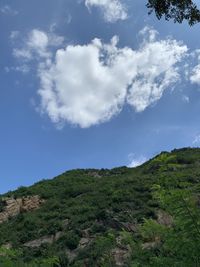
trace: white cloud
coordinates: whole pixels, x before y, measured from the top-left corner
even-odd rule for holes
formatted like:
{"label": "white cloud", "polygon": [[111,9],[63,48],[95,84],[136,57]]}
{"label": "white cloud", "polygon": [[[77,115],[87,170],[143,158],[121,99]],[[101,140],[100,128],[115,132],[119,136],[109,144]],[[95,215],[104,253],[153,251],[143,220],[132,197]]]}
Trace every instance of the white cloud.
{"label": "white cloud", "polygon": [[[191,83],[194,84],[200,85],[200,49],[196,49],[195,51],[191,53],[192,59],[193,57],[192,68],[191,66],[189,67],[190,71],[188,72],[188,76],[187,76]],[[198,62],[197,63],[194,67],[194,61]]]}
{"label": "white cloud", "polygon": [[195,83],[199,85],[200,85],[200,64],[196,66],[195,67],[192,72],[192,74],[190,78],[191,83]]}
{"label": "white cloud", "polygon": [[13,66],[11,67],[6,66],[4,69],[6,73],[8,73],[12,71],[15,71],[20,72],[24,74],[26,74],[30,71],[30,67],[28,65],[24,64],[25,65],[22,65],[14,67]]}
{"label": "white cloud", "polygon": [[190,102],[190,98],[186,95],[184,95],[183,94],[182,99],[183,102],[188,104]]}
{"label": "white cloud", "polygon": [[146,109],[149,105],[154,103],[162,97],[164,91],[171,85],[179,80],[179,76],[178,69],[176,65],[179,61],[180,62],[187,51],[187,47],[182,45],[175,40],[168,39],[166,40],[157,41],[156,38],[157,33],[151,29],[145,28],[142,32],[145,37],[148,32],[149,38],[144,38],[144,42],[142,46],[137,53],[134,59],[134,63],[136,63],[137,67],[137,74],[133,77],[133,81],[127,97],[128,103],[134,107],[137,112],[140,112]]}
{"label": "white cloud", "polygon": [[0,9],[0,12],[6,15],[10,15],[13,16],[18,15],[19,12],[16,10],[12,9],[9,5],[4,5],[6,6],[2,6]]}
{"label": "white cloud", "polygon": [[67,24],[70,24],[72,21],[72,15],[69,13],[68,13],[65,20]]}
{"label": "white cloud", "polygon": [[85,0],[85,4],[89,9],[92,7],[96,7],[100,8],[103,13],[104,17],[107,22],[115,22],[118,20],[123,20],[127,19],[128,16],[127,13],[125,6],[120,0]]}
{"label": "white cloud", "polygon": [[11,31],[10,36],[11,41],[12,40],[16,39],[19,35],[20,34],[19,31]]}
{"label": "white cloud", "polygon": [[119,113],[126,102],[132,106],[136,112],[141,112],[161,98],[164,91],[179,79],[177,63],[181,61],[184,56],[187,52],[187,47],[179,43],[175,40],[168,39],[160,41],[156,39],[157,32],[149,28],[145,28],[142,33],[144,40],[138,50],[134,50],[128,47],[118,48],[118,37],[114,36],[109,44],[105,44],[99,39],[95,39],[90,43],[86,45],[69,45],[63,49],[58,49],[54,58],[48,49],[50,42],[47,34],[43,32],[33,31],[29,36],[25,50],[15,51],[16,56],[24,56],[29,59],[34,49],[41,58],[38,70],[38,76],[40,80],[40,87],[38,92],[41,98],[41,107],[43,112],[47,114],[53,122],[59,125],[68,122],[84,128],[110,120],[113,116]]}
{"label": "white cloud", "polygon": [[19,58],[23,58],[25,60],[31,60],[32,58],[32,54],[30,50],[28,49],[23,49],[25,48],[21,49],[15,48],[14,47],[13,52],[14,57]]}
{"label": "white cloud", "polygon": [[143,156],[138,157],[138,158],[133,155],[135,154],[130,154],[129,157],[130,164],[129,162],[128,167],[133,168],[134,168],[141,165],[147,161],[147,158]]}
{"label": "white cloud", "polygon": [[24,74],[28,73],[30,70],[29,66],[24,64],[24,65],[19,66],[15,67],[15,69],[13,70],[20,72],[22,72]]}
{"label": "white cloud", "polygon": [[194,138],[193,143],[192,141],[193,145],[200,145],[200,134],[197,134]]}
{"label": "white cloud", "polygon": [[47,48],[49,41],[47,34],[41,31],[37,30],[33,30],[30,34],[27,43],[28,48],[30,48],[30,50],[34,50],[37,51],[40,56],[43,57],[43,56],[46,57],[48,53],[47,50]]}
{"label": "white cloud", "polygon": [[[116,79],[117,71],[112,66],[112,62],[106,63],[99,58],[103,56],[103,53],[108,53],[107,49],[115,50],[114,44],[104,46],[100,40],[96,39],[91,43],[84,46],[69,46],[64,49],[57,50],[55,62],[50,64],[50,66],[42,65],[39,71],[39,76],[41,80],[41,86],[39,93],[42,99],[42,104],[43,110],[45,110],[53,121],[57,123],[64,121],[68,121],[81,127],[85,128],[108,120],[114,115],[120,112],[125,100],[127,80],[126,74],[120,75],[120,79]],[[110,54],[108,60],[112,61]]]}
{"label": "white cloud", "polygon": [[[64,37],[58,36],[52,33],[46,33],[37,29],[33,29],[29,34],[22,48],[15,48],[13,51],[13,55],[17,58],[22,58],[25,60],[30,60],[34,57],[37,56],[41,59],[42,58],[47,58],[51,57],[51,53],[49,49],[51,47],[56,47],[61,46],[64,41]],[[17,36],[16,35],[14,31],[14,37],[18,37],[19,36],[19,32]],[[13,32],[11,32],[11,39],[13,36]]]}

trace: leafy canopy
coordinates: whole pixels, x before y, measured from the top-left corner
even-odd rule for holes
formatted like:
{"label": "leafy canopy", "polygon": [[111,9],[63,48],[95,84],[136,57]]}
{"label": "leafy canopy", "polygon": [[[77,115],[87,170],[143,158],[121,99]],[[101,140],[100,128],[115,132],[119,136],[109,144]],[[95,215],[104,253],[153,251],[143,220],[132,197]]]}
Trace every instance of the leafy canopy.
{"label": "leafy canopy", "polygon": [[159,20],[164,16],[167,21],[172,19],[175,23],[181,23],[185,20],[189,22],[187,23],[191,26],[199,22],[200,22],[200,11],[195,3],[191,0],[148,0],[147,6],[149,9],[149,14],[150,14],[155,11],[156,16]]}

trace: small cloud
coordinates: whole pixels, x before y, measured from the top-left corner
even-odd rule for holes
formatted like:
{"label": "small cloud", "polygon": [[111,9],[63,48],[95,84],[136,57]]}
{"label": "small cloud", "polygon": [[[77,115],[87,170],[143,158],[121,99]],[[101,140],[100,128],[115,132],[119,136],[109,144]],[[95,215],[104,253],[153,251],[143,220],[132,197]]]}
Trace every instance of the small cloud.
{"label": "small cloud", "polygon": [[11,31],[10,35],[10,39],[13,40],[19,37],[19,33],[20,35],[19,31]]}
{"label": "small cloud", "polygon": [[31,60],[32,56],[30,51],[26,49],[22,48],[23,49],[14,48],[13,51],[13,56],[17,58],[23,58],[23,59],[28,61]]}
{"label": "small cloud", "polygon": [[0,12],[6,15],[9,15],[14,16],[19,14],[20,13],[16,10],[12,9],[9,5],[6,5],[0,8]]}
{"label": "small cloud", "polygon": [[195,66],[192,72],[192,74],[190,78],[190,80],[192,84],[196,84],[200,85],[200,64],[199,64]]}
{"label": "small cloud", "polygon": [[190,102],[190,98],[188,96],[184,95],[182,97],[182,101],[185,103],[189,103]]}
{"label": "small cloud", "polygon": [[189,79],[192,84],[195,84],[200,85],[200,49],[198,49],[196,50],[190,54],[193,59],[197,61],[197,63],[191,70],[190,68],[189,76],[188,74],[189,78]]}
{"label": "small cloud", "polygon": [[24,65],[14,67],[10,67],[6,66],[4,69],[5,72],[8,73],[12,71],[15,71],[20,72],[24,74],[26,74],[30,71],[30,67],[28,65],[24,64]]}
{"label": "small cloud", "polygon": [[67,14],[66,20],[65,20],[67,24],[70,24],[72,20],[72,15],[71,14]]}
{"label": "small cloud", "polygon": [[59,36],[55,34],[51,33],[53,34],[48,34],[48,46],[54,47],[58,47],[63,45],[62,44],[64,43],[65,38],[63,36]]}
{"label": "small cloud", "polygon": [[129,158],[129,162],[131,162],[127,165],[129,166],[127,167],[134,168],[141,165],[147,161],[147,158],[143,156],[137,157],[135,157],[135,155],[131,153],[128,157]]}
{"label": "small cloud", "polygon": [[191,143],[194,145],[199,146],[200,144],[200,134],[197,134],[194,138],[193,142]]}
{"label": "small cloud", "polygon": [[10,72],[10,68],[6,66],[4,69],[5,72],[8,73]]}
{"label": "small cloud", "polygon": [[[51,32],[49,33],[36,29],[33,29],[28,35],[27,39],[25,40],[23,45],[19,48],[15,48],[13,49],[13,53],[14,57],[28,61],[36,57],[42,58],[46,58],[47,59],[51,57],[51,53],[49,50],[50,47],[57,47],[62,45],[64,41],[64,37],[60,36],[57,35]],[[18,32],[12,32],[10,37],[18,37]]]}
{"label": "small cloud", "polygon": [[100,8],[103,13],[104,17],[107,22],[115,22],[119,20],[123,20],[127,19],[128,15],[127,14],[126,8],[123,3],[119,0],[85,0],[85,3],[86,7],[90,10],[91,7],[96,7]]}
{"label": "small cloud", "polygon": [[54,22],[50,25],[49,29],[51,33],[52,31],[52,33],[56,30],[57,26],[57,24],[58,23]]}
{"label": "small cloud", "polygon": [[13,69],[16,71],[24,73],[22,74],[26,74],[30,71],[30,67],[28,65],[24,64],[25,65],[18,66]]}

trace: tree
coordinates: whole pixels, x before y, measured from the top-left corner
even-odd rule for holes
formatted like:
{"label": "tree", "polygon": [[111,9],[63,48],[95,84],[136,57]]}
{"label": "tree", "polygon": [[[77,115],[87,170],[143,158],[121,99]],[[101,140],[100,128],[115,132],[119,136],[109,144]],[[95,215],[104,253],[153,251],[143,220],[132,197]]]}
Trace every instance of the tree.
{"label": "tree", "polygon": [[156,250],[152,251],[152,255],[150,257],[150,262],[149,266],[170,266],[183,266],[187,267],[200,266],[200,220],[199,197],[187,188],[188,189],[164,189],[159,186],[154,186],[154,196],[159,202],[161,207],[169,214],[173,217],[173,225],[170,227],[163,226],[152,220],[146,220],[142,228],[142,233],[143,237],[147,237],[151,240],[153,234],[153,240],[155,240],[155,235],[158,239],[159,243]]}
{"label": "tree", "polygon": [[164,16],[166,20],[171,20],[171,19],[176,23],[181,23],[185,20],[187,20],[189,25],[191,26],[199,22],[200,22],[200,10],[198,9],[196,4],[191,0],[148,0],[147,6],[149,9],[149,14],[150,14],[155,11],[156,16],[159,20]]}
{"label": "tree", "polygon": [[5,267],[59,267],[61,266],[59,260],[59,258],[54,256],[51,257],[46,259],[36,260],[31,261],[33,262],[28,263],[24,263],[22,259],[22,251],[14,249],[12,249],[4,247],[0,247],[0,266]]}
{"label": "tree", "polygon": [[172,225],[162,225],[157,220],[151,219],[144,219],[144,223],[139,227],[139,238],[134,239],[134,236],[130,233],[124,232],[122,237],[125,242],[130,245],[132,253],[132,257],[128,266],[133,267],[161,267],[165,266],[184,267],[200,267],[200,201],[199,195],[193,192],[188,188],[181,189],[179,188],[171,188],[165,189],[158,185],[153,186],[153,196],[159,203],[162,210],[172,218]]}

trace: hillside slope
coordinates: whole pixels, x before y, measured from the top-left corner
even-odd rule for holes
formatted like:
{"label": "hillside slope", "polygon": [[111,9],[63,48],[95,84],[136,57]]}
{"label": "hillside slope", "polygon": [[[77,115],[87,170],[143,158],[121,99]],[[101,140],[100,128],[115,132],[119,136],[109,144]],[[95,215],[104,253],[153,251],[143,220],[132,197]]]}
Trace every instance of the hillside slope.
{"label": "hillside slope", "polygon": [[[126,167],[116,168],[111,170],[103,169],[99,170],[93,169],[69,171],[51,180],[44,180],[30,187],[22,187],[17,190],[1,196],[0,205],[0,246],[21,250],[20,258],[25,262],[42,259],[47,259],[53,256],[59,258],[60,266],[152,266],[148,262],[148,253],[157,253],[150,250],[155,248],[155,243],[142,240],[139,228],[146,219],[152,218],[160,225],[171,226],[172,218],[161,206],[158,200],[152,197],[152,186],[159,185],[165,189],[179,189],[189,190],[198,196],[200,192],[200,149],[185,148],[169,152],[163,152],[139,167],[131,169]],[[139,256],[132,253],[130,243],[124,241],[124,236],[131,237],[133,241],[142,243],[142,252],[136,252],[145,254],[141,258],[141,265],[133,265],[134,258]]]}

